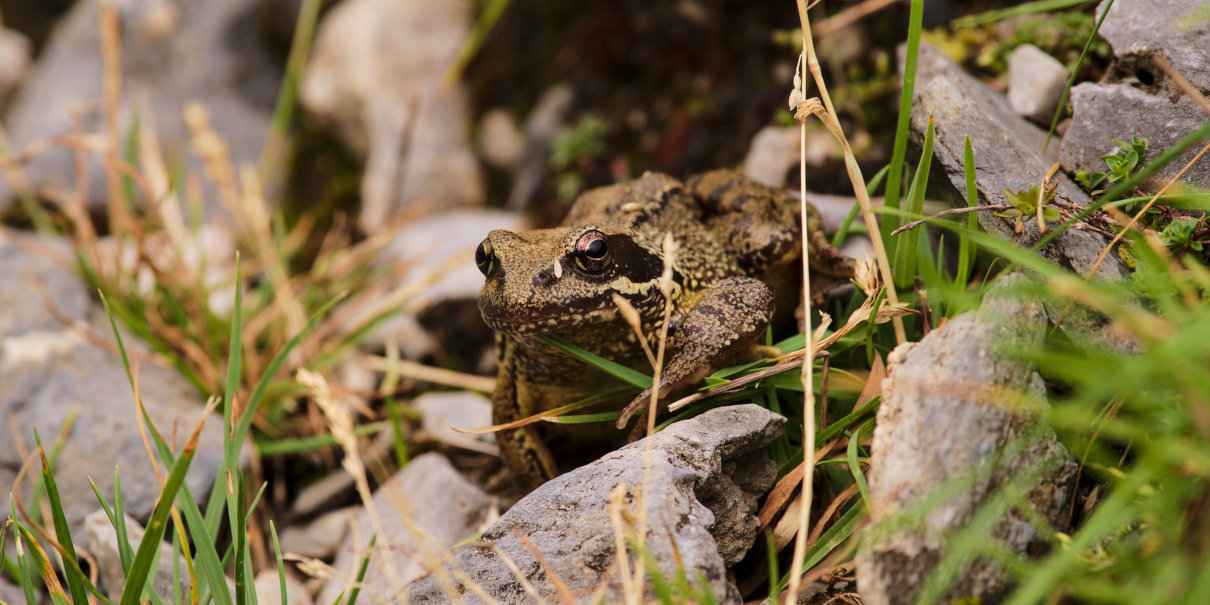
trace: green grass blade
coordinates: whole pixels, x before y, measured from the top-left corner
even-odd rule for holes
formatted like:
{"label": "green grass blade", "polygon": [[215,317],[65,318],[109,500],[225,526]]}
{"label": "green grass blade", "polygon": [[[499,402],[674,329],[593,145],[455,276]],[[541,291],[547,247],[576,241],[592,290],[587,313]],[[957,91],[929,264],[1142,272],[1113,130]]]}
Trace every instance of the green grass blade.
{"label": "green grass blade", "polygon": [[53,475],[53,471],[42,445],[40,438],[35,431],[35,440],[42,466],[42,480],[51,510],[56,538],[61,549],[60,555],[63,560],[63,570],[73,602],[77,605],[87,605],[87,594],[85,589],[86,577],[80,574],[79,568],[76,564],[78,560],[70,530],[63,508],[59,490]]}
{"label": "green grass blade", "polygon": [[119,547],[119,552],[123,567],[124,573],[128,573],[130,566],[133,561],[133,549],[129,539],[125,522],[125,510],[120,471],[120,467],[115,466],[113,487],[114,491],[114,519],[118,522],[114,525]]}
{"label": "green grass blade", "polygon": [[[978,207],[979,197],[977,185],[975,157],[971,138],[967,136],[964,141],[964,153],[963,158],[966,189],[966,201],[968,209]],[[974,244],[964,235],[960,234],[959,245],[959,254],[955,277],[955,283],[964,288],[969,282],[975,251]],[[967,227],[972,230],[977,229],[977,215],[972,212],[966,218]]]}
{"label": "green grass blade", "polygon": [[849,469],[858,488],[866,510],[871,510],[871,501],[868,484],[860,465],[858,448],[860,435],[868,428],[873,428],[872,420],[864,424],[850,435],[847,448],[846,459]]}
{"label": "green grass blade", "polygon": [[[892,208],[899,208],[901,187],[908,142],[913,101],[918,69],[919,48],[923,29],[923,0],[911,0],[910,4],[909,23],[903,79],[900,98],[896,133],[886,187],[885,206]],[[890,240],[889,233],[899,225],[895,220],[883,221],[883,240]]]}
{"label": "green grass blade", "polygon": [[287,591],[287,581],[286,570],[283,555],[281,549],[278,535],[274,521],[270,519],[269,524],[269,531],[276,564],[279,582],[280,596],[280,603],[284,605],[289,603]]}
{"label": "green grass blade", "polygon": [[957,19],[953,23],[954,28],[966,28],[983,26],[1014,17],[1045,12],[1050,12],[1072,8],[1092,3],[1098,0],[1038,0],[1030,2],[1026,2],[1009,8],[992,10],[977,14]]}
{"label": "green grass blade", "polygon": [[1102,25],[1113,6],[1115,0],[1108,0],[1106,7],[1097,20],[1093,29],[1090,33],[1075,64],[1071,68],[1069,75],[1052,118],[1043,147],[1044,153],[1049,146],[1061,118],[1066,109],[1070,96],[1070,92],[1092,46],[1097,39]]}
{"label": "green grass blade", "polygon": [[[917,277],[917,234],[912,230],[895,236],[895,250],[892,260],[892,264],[896,285],[900,288],[911,288]],[[908,193],[908,211],[917,215],[922,212],[925,193],[927,188],[933,155],[935,128],[930,118],[927,129],[922,151]],[[923,230],[923,226],[917,229]]]}
{"label": "green grass blade", "polygon": [[[833,236],[832,243],[834,247],[840,247],[846,240],[852,227],[854,221],[861,211],[860,204],[855,201],[852,207],[837,231]],[[885,179],[889,171],[890,163],[882,167],[870,180],[867,185],[867,194],[872,197]]]}
{"label": "green grass blade", "polygon": [[545,344],[557,348],[570,356],[598,369],[624,382],[640,389],[651,387],[651,378],[639,372],[590,352],[573,344],[567,343],[548,337],[541,337],[540,340]]}
{"label": "green grass blade", "polygon": [[353,585],[349,591],[348,598],[343,605],[355,605],[360,593],[360,590],[365,577],[376,542],[377,537],[376,535],[371,538],[364,555],[360,562],[357,574]]}
{"label": "green grass blade", "polygon": [[148,584],[152,566],[167,527],[168,517],[177,495],[185,481],[186,475],[196,451],[203,423],[198,424],[173,467],[158,498],[137,550],[120,599],[120,605],[138,605],[141,597]]}

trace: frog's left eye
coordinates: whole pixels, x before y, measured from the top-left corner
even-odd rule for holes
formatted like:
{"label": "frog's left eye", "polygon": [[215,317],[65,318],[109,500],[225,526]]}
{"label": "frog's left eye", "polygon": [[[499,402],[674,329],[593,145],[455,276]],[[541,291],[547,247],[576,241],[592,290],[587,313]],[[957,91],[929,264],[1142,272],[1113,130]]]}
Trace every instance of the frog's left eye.
{"label": "frog's left eye", "polygon": [[580,236],[575,245],[575,261],[579,269],[592,272],[602,269],[600,264],[609,254],[606,234],[593,230],[587,232]]}

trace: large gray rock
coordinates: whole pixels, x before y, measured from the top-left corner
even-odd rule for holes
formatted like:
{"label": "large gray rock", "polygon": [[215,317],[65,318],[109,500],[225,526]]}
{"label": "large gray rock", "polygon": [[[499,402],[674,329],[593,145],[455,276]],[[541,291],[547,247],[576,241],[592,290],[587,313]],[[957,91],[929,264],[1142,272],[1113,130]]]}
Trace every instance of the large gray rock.
{"label": "large gray rock", "polygon": [[[88,482],[92,478],[105,496],[112,498],[114,468],[121,468],[125,509],[137,519],[149,515],[159,491],[137,427],[135,404],[107,322],[90,303],[84,286],[76,281],[66,247],[60,240],[0,230],[0,317],[0,423],[7,437],[0,441],[0,508],[8,511],[10,489],[25,456],[33,451],[35,430],[47,448],[59,447],[56,475],[68,521],[77,535],[86,516],[98,507]],[[137,342],[126,341],[140,365],[141,396],[149,414],[163,434],[179,447],[204,413],[200,396],[175,372],[149,356]],[[209,417],[185,485],[200,499],[204,496],[222,462],[221,421]],[[37,472],[29,473],[20,487],[28,502]]]}
{"label": "large gray rock", "polygon": [[[719,603],[739,603],[739,595],[726,579],[726,567],[740,560],[756,538],[758,498],[771,486],[776,474],[765,447],[780,434],[785,419],[755,404],[714,409],[695,418],[677,423],[652,437],[646,499],[648,519],[647,548],[665,575],[674,577],[677,554],[690,578],[704,577]],[[554,575],[581,599],[605,584],[604,602],[620,602],[615,531],[609,516],[610,493],[622,483],[630,490],[627,501],[633,505],[634,489],[644,483],[644,441],[639,441],[548,482],[516,504],[483,534],[481,541],[457,547],[442,573],[448,578],[465,577],[502,604],[532,601],[495,549],[511,560],[530,584],[549,602],[561,601],[550,575]],[[450,599],[435,576],[419,581],[408,593],[410,604],[447,603]],[[459,581],[449,580],[463,602],[482,602]]]}
{"label": "large gray rock", "polygon": [[[1204,91],[1210,90],[1210,13],[1204,0],[1119,0],[1114,2],[1099,31],[1100,36],[1109,42],[1118,58],[1143,57],[1155,54],[1164,54],[1176,70]],[[1105,10],[1107,2],[1102,2],[1098,9],[1098,16]]]}
{"label": "large gray rock", "polygon": [[[367,603],[392,602],[404,587],[437,564],[443,552],[460,540],[471,537],[487,517],[490,499],[483,491],[463,478],[442,455],[431,452],[416,458],[375,492],[373,499],[384,534],[377,536],[377,543],[362,588],[361,599]],[[354,522],[350,537],[337,556],[332,577],[320,593],[318,603],[330,603],[353,582],[359,563],[376,531],[375,523],[369,512],[363,508]]]}
{"label": "large gray rock", "polygon": [[[119,598],[125,586],[125,578],[117,533],[104,511],[97,509],[84,520],[84,540],[81,545],[97,564],[100,589],[113,599]],[[173,588],[173,550],[169,542],[159,544],[156,564],[152,571],[151,581],[156,594],[164,598],[170,598]],[[128,542],[132,553],[137,550],[144,534],[144,527],[128,516],[124,518]],[[184,594],[189,593],[189,584],[184,561],[177,552],[178,561],[177,590]]]}
{"label": "large gray rock", "polygon": [[[1066,528],[1077,466],[1049,428],[1020,403],[1020,395],[1045,400],[1045,387],[1033,367],[1012,357],[1019,347],[1040,347],[1047,324],[1041,303],[1023,298],[1020,288],[1027,282],[1020,274],[1001,279],[978,310],[956,317],[915,344],[901,346],[889,356],[889,378],[883,382],[883,404],[879,407],[870,463],[871,527],[857,563],[858,590],[867,605],[911,603],[946,552],[947,540],[963,529],[990,500],[1009,485],[1029,494],[1021,506],[1032,506],[1037,514],[1059,530]],[[967,561],[943,601],[970,599],[991,603],[1007,585],[1002,571],[987,560]],[[1017,554],[1034,553],[1043,543],[1043,532],[1016,508],[1000,517],[992,531],[1003,547]],[[912,512],[929,498],[933,498],[920,513]]]}
{"label": "large gray rock", "polygon": [[13,91],[21,84],[29,69],[32,59],[32,46],[27,38],[19,32],[9,29],[0,28],[0,109],[3,109],[5,103]]}
{"label": "large gray rock", "polygon": [[[965,191],[964,141],[969,136],[974,150],[978,190],[981,205],[1007,204],[1010,192],[1019,193],[1037,187],[1056,159],[1042,152],[1046,134],[1014,112],[1005,98],[965,72],[934,47],[921,44],[919,69],[911,120],[914,133],[922,137],[930,119],[935,121],[935,156],[946,176],[958,191]],[[1086,273],[1106,243],[1105,238],[1095,232],[1071,229],[1042,251],[1046,256],[1081,273]],[[978,217],[983,229],[1029,246],[1041,238],[1036,220],[1026,218],[1022,233],[1015,233],[1013,219],[999,217],[990,212],[979,212]],[[1071,209],[1083,208],[1092,201],[1066,174],[1060,173],[1054,176],[1055,194],[1053,204]],[[1110,255],[1099,271],[1102,276],[1118,276],[1123,271],[1115,255]]]}
{"label": "large gray rock", "polygon": [[396,0],[349,0],[334,8],[321,22],[312,59],[301,90],[303,103],[311,111],[335,124],[341,136],[367,156],[362,185],[362,207],[359,224],[365,232],[373,232],[409,204],[426,204],[439,208],[483,203],[485,195],[480,170],[471,148],[468,99],[458,84],[449,82],[446,75],[468,35],[473,3],[468,0],[444,0],[440,2],[400,2]]}
{"label": "large gray rock", "polygon": [[1048,124],[1057,107],[1069,76],[1067,71],[1061,63],[1034,45],[1025,44],[1016,48],[1008,57],[1009,80],[1008,99],[1013,109],[1019,114],[1037,123]]}
{"label": "large gray rock", "polygon": [[[1064,168],[1070,171],[1083,170],[1102,172],[1107,170],[1103,157],[1115,151],[1118,142],[1140,137],[1148,141],[1148,151],[1143,162],[1150,162],[1180,139],[1202,126],[1210,117],[1193,101],[1181,94],[1152,94],[1126,83],[1108,84],[1083,83],[1072,89],[1073,119],[1062,141],[1061,158]],[[1145,186],[1157,191],[1196,155],[1201,146],[1195,145],[1151,178]],[[1210,188],[1210,162],[1200,161],[1184,175],[1182,182],[1204,188]]]}
{"label": "large gray rock", "polygon": [[[171,164],[193,160],[189,133],[181,112],[189,102],[200,102],[209,112],[210,124],[224,140],[234,162],[256,162],[265,141],[283,67],[262,45],[249,16],[257,0],[209,0],[201,3],[182,0],[143,0],[113,3],[120,12],[122,75],[121,137],[126,134],[136,115],[143,126],[153,125]],[[17,151],[74,131],[73,120],[78,113],[84,132],[104,132],[103,66],[97,2],[77,2],[69,15],[59,25],[4,120],[10,136],[10,148]],[[75,190],[74,150],[58,144],[33,157],[25,169],[31,186],[62,191]],[[104,205],[106,187],[99,157],[93,156],[88,164],[87,201],[96,206]],[[0,180],[0,209],[11,202],[12,193],[6,180]],[[197,174],[202,174],[199,163],[192,161]]]}

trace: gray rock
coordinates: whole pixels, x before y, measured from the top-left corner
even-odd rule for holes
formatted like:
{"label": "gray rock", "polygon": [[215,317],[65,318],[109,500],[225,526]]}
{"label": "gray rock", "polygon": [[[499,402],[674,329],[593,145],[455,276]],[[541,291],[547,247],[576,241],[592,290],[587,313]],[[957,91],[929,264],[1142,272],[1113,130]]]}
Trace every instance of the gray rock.
{"label": "gray rock", "polygon": [[255,577],[254,584],[258,605],[312,605],[313,601],[309,592],[303,584],[292,574],[287,571],[286,576],[286,602],[282,603],[280,578],[276,570],[265,570]]}
{"label": "gray rock", "polygon": [[21,588],[10,583],[5,576],[0,575],[0,602],[7,603],[10,605],[18,605],[25,602],[24,593]]}
{"label": "gray rock", "polygon": [[[758,499],[772,484],[776,474],[765,448],[781,431],[785,419],[755,404],[714,409],[692,419],[677,423],[652,437],[647,503],[650,522],[646,546],[665,574],[674,575],[674,543],[689,577],[704,577],[720,603],[739,603],[739,596],[726,579],[726,567],[742,558],[756,537]],[[491,597],[505,604],[532,601],[495,549],[505,554],[545,600],[560,601],[550,575],[555,575],[580,599],[605,585],[604,602],[620,602],[614,531],[608,509],[610,494],[621,483],[631,489],[628,500],[633,504],[634,488],[643,483],[645,441],[639,441],[548,482],[517,503],[484,533],[481,541],[457,547],[442,572],[465,603],[480,603],[480,599],[452,577],[468,578]],[[447,603],[449,599],[436,575],[418,582],[409,593],[410,604]]]}
{"label": "gray rock", "polygon": [[[1161,53],[1170,60],[1174,68],[1202,90],[1210,92],[1210,15],[1205,0],[1129,0],[1114,2],[1100,29],[1100,35],[1110,43],[1119,58],[1140,57]],[[1098,15],[1105,10],[1106,3],[1102,2],[1098,9]]]}
{"label": "gray rock", "polygon": [[[70,266],[59,264],[45,253],[67,249],[60,240],[23,235],[0,230],[0,271],[7,279],[0,281],[0,421],[9,437],[0,442],[0,507],[7,511],[11,487],[26,454],[33,450],[35,430],[48,448],[60,446],[56,476],[69,524],[78,535],[86,516],[98,506],[88,482],[91,477],[105,496],[112,497],[114,468],[121,467],[126,510],[137,519],[149,515],[159,491],[137,428],[134,401],[108,325],[89,302],[83,286],[75,282]],[[205,411],[200,396],[175,372],[149,356],[137,342],[126,341],[140,367],[141,394],[148,413],[162,433],[179,447]],[[201,500],[222,462],[221,420],[209,417],[185,485]],[[28,475],[19,490],[28,497],[34,484]]]}
{"label": "gray rock", "polygon": [[[1106,171],[1104,157],[1115,150],[1117,140],[1128,141],[1135,136],[1147,139],[1149,146],[1144,162],[1151,161],[1183,137],[1202,126],[1210,117],[1193,101],[1181,94],[1152,94],[1126,83],[1106,84],[1083,83],[1073,88],[1071,96],[1074,116],[1061,144],[1061,159],[1065,170]],[[1201,146],[1196,145],[1171,162],[1145,184],[1149,189],[1158,190],[1195,156]],[[1210,189],[1210,162],[1200,161],[1181,178],[1183,183]]]}
{"label": "gray rock", "polygon": [[523,153],[515,172],[514,182],[506,205],[511,210],[521,210],[526,208],[538,190],[549,169],[551,146],[555,138],[566,128],[569,115],[573,109],[574,93],[568,85],[555,85],[544,92],[535,105],[525,123],[525,141]]}
{"label": "gray rock", "polygon": [[4,103],[22,82],[28,72],[32,58],[32,47],[28,39],[22,33],[9,29],[0,29],[0,108],[4,108]]}
{"label": "gray rock", "polygon": [[350,522],[355,518],[356,508],[351,507],[326,513],[303,527],[289,527],[281,533],[281,544],[283,552],[318,559],[326,559],[336,554],[348,534]]}
{"label": "gray rock", "polygon": [[[278,58],[264,49],[248,16],[257,0],[211,0],[203,3],[180,0],[144,0],[116,3],[121,19],[123,103],[120,112],[120,131],[124,137],[136,115],[144,126],[153,125],[170,163],[190,161],[197,174],[203,174],[190,146],[190,135],[180,112],[188,103],[197,102],[206,108],[211,125],[224,141],[234,162],[256,162],[264,144],[283,69]],[[78,112],[84,132],[104,132],[106,119],[99,109],[103,94],[103,68],[97,2],[79,2],[57,28],[6,116],[11,148],[19,151],[74,131],[73,118]],[[58,144],[33,157],[25,169],[31,186],[66,191],[75,190],[74,150]],[[99,158],[91,156],[86,194],[89,204],[103,206],[106,186]],[[0,210],[13,195],[6,180],[0,180]]]}
{"label": "gray rock", "polygon": [[[385,322],[368,336],[363,344],[372,348],[381,348],[391,341],[399,345],[402,355],[411,359],[433,356],[457,366],[475,368],[483,349],[492,344],[492,334],[480,318],[477,301],[484,278],[474,264],[473,252],[489,231],[496,229],[524,229],[523,219],[519,213],[479,209],[463,209],[424,218],[405,225],[377,257],[376,262],[381,268],[406,270],[405,288],[413,290],[401,315]],[[402,303],[389,295],[375,300],[362,311],[352,315],[355,325]],[[410,286],[424,284],[419,290]]]}
{"label": "gray rock", "polygon": [[[385,535],[377,536],[377,544],[363,584],[361,598],[368,603],[392,602],[401,589],[441,561],[440,554],[460,540],[472,536],[488,513],[490,498],[476,486],[466,481],[442,455],[430,453],[416,458],[375,492],[373,500]],[[320,593],[318,602],[330,603],[354,580],[357,566],[375,532],[375,525],[369,511],[359,511],[351,536],[337,556],[332,577]]]}
{"label": "gray rock", "polygon": [[[83,547],[97,563],[101,590],[115,600],[120,596],[125,586],[125,578],[119,548],[117,533],[103,510],[97,509],[85,518],[83,530],[84,536]],[[157,558],[152,573],[151,582],[157,595],[169,600],[173,592],[173,557],[177,557],[177,592],[188,595],[191,588],[185,562],[179,553],[175,553],[168,541],[159,545]],[[144,534],[144,527],[126,515],[125,520],[127,537],[132,553],[136,551]],[[228,580],[230,586],[234,588],[234,583]]]}
{"label": "gray rock", "polygon": [[335,7],[321,21],[313,57],[301,90],[304,105],[320,117],[333,122],[349,143],[367,155],[362,185],[363,203],[358,225],[371,234],[408,204],[421,203],[437,208],[482,204],[485,196],[481,173],[470,144],[469,110],[467,97],[458,84],[448,82],[446,76],[468,34],[473,2],[466,0],[450,0],[439,2],[399,2],[395,0],[350,0]]}
{"label": "gray rock", "polygon": [[525,146],[525,139],[514,117],[505,109],[494,109],[486,112],[480,122],[478,139],[480,148],[485,160],[497,168],[512,169],[520,162]]}
{"label": "gray rock", "polygon": [[[1033,412],[1018,406],[1017,393],[1045,399],[1045,387],[1031,365],[1014,359],[1010,351],[1041,344],[1047,324],[1041,303],[1025,299],[1019,290],[1027,281],[1019,274],[1000,279],[978,310],[955,317],[917,343],[898,347],[889,358],[889,378],[883,382],[883,405],[879,408],[870,464],[871,528],[857,563],[858,589],[868,605],[911,603],[946,551],[946,540],[968,525],[986,503],[1008,485],[1021,490],[1038,515],[1059,530],[1066,528],[1077,466],[1049,428]],[[1000,568],[979,558],[962,570],[943,601],[971,598],[980,602],[994,602],[1007,583]],[[1044,542],[1041,531],[1015,509],[999,519],[992,531],[1004,547],[1017,554],[1033,553]],[[901,517],[930,497],[935,499],[919,516]],[[946,487],[959,490],[953,496],[937,496]]]}
{"label": "gray rock", "polygon": [[[965,191],[964,140],[970,137],[974,151],[980,204],[987,205],[1007,203],[1009,192],[1022,192],[1038,186],[1056,158],[1043,153],[1045,134],[1013,111],[1005,98],[965,72],[935,48],[922,44],[912,120],[913,133],[922,137],[930,119],[935,121],[935,157],[946,176],[958,191]],[[1081,273],[1086,273],[1100,248],[1108,242],[1098,233],[1073,229],[1042,250],[1046,256]],[[1013,220],[982,211],[977,217],[985,230],[1030,246],[1040,238],[1036,220],[1025,220],[1023,233],[1015,234]],[[1091,199],[1062,172],[1054,177],[1056,204],[1077,208],[1089,205]],[[1099,271],[1102,276],[1120,276],[1123,270],[1115,255],[1110,255]]]}
{"label": "gray rock", "polygon": [[1008,99],[1013,110],[1036,123],[1048,125],[1058,105],[1068,78],[1068,72],[1061,63],[1034,45],[1024,44],[1013,50],[1008,59],[1009,82]]}
{"label": "gray rock", "polygon": [[426,433],[442,443],[487,454],[498,455],[499,451],[493,434],[467,434],[456,429],[482,428],[492,425],[491,401],[483,395],[467,391],[452,391],[450,392],[429,392],[418,397],[412,402],[412,406],[423,415],[422,425]]}

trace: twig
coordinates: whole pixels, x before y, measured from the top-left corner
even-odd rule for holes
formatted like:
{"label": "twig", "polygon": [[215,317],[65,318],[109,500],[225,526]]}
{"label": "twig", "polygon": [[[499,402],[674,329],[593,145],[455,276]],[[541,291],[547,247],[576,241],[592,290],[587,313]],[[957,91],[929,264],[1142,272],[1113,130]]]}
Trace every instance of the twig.
{"label": "twig", "polygon": [[1198,88],[1192,85],[1171,63],[1163,54],[1158,54],[1152,57],[1152,61],[1156,65],[1172,80],[1173,84],[1198,105],[1206,113],[1210,116],[1210,100],[1205,97]]}
{"label": "twig", "polygon": [[921,219],[909,222],[892,231],[891,235],[898,235],[902,233],[916,228],[932,220],[945,217],[985,211],[1002,211],[1011,209],[1013,206],[1007,203],[1001,204],[986,205],[975,207],[964,207],[948,209],[929,216],[927,219]]}
{"label": "twig", "polygon": [[821,21],[815,29],[816,35],[823,37],[848,27],[868,16],[902,0],[864,0],[863,2],[843,10]]}

